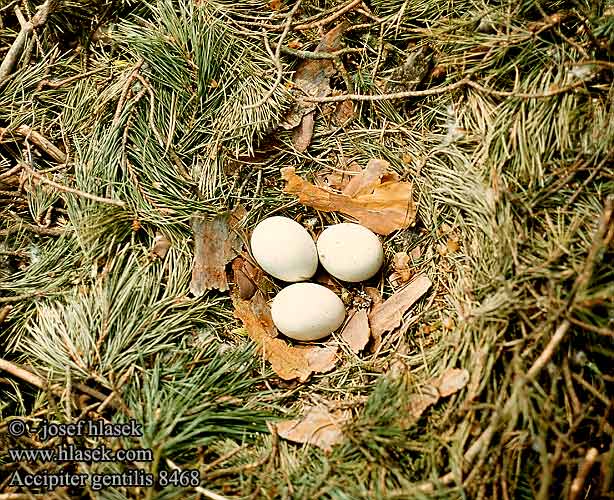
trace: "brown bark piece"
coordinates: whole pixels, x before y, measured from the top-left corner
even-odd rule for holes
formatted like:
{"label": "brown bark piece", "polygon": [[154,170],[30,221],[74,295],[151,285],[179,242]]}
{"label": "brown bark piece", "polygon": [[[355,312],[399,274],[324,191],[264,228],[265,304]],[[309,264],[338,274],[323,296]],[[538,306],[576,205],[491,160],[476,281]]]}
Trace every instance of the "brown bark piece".
{"label": "brown bark piece", "polygon": [[281,168],[282,177],[287,183],[284,192],[297,195],[300,203],[322,211],[330,212],[337,211],[354,217],[364,226],[381,235],[387,235],[397,230],[409,227],[415,221],[416,208],[412,198],[412,187],[410,183],[393,181],[385,182],[375,187],[372,193],[353,197],[334,193],[323,188],[318,187],[304,180],[295,173],[294,167]]}
{"label": "brown bark piece", "polygon": [[395,293],[380,305],[374,307],[369,315],[369,319],[372,335],[377,343],[380,341],[383,334],[397,328],[401,323],[403,316],[408,309],[428,291],[432,284],[429,278],[425,274],[420,274],[413,280],[400,290]]}
{"label": "brown bark piece", "polygon": [[206,220],[198,216],[192,218],[191,223],[194,234],[195,247],[190,291],[194,296],[199,297],[207,291],[215,288],[224,291],[228,290],[228,284],[225,271],[225,266],[235,255],[242,242],[241,237],[231,228],[232,218],[232,213],[219,214],[211,220]]}
{"label": "brown bark piece", "polygon": [[368,317],[366,309],[360,309],[352,315],[341,333],[342,338],[346,341],[352,351],[356,354],[365,348],[370,338],[370,330]]}

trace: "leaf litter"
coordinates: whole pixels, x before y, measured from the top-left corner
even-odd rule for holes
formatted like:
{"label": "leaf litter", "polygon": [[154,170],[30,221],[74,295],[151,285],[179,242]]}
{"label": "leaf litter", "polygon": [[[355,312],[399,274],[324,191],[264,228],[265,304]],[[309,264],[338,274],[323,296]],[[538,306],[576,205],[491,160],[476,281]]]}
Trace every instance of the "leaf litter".
{"label": "leaf litter", "polygon": [[276,424],[277,432],[280,437],[289,441],[317,446],[326,452],[331,452],[334,445],[341,443],[344,437],[343,432],[343,425],[349,420],[350,416],[348,411],[338,410],[331,412],[323,405],[307,407],[302,418],[284,421],[280,422]]}
{"label": "leaf litter", "polygon": [[[395,180],[387,180],[383,175],[380,180],[385,181],[374,185],[365,174],[364,184],[358,190],[365,193],[354,196],[335,193],[329,190],[315,185],[303,179],[295,173],[295,167],[286,167],[281,169],[282,178],[287,182],[284,192],[297,195],[300,203],[309,207],[326,212],[340,212],[353,217],[361,224],[378,234],[387,236],[394,231],[410,227],[414,223],[416,214],[416,207],[412,197],[412,183]],[[363,192],[368,190],[372,192]]]}
{"label": "leaf litter", "polygon": [[[292,380],[297,379],[301,382],[307,381],[312,373],[324,373],[334,369],[337,359],[338,348],[334,346],[318,346],[306,345],[292,346],[282,338],[278,337],[279,333],[272,320],[270,308],[263,290],[257,289],[249,299],[243,299],[237,289],[231,295],[234,307],[234,314],[243,324],[249,337],[257,344],[262,355],[271,365],[274,372],[284,380]],[[240,267],[233,262],[233,269]]]}

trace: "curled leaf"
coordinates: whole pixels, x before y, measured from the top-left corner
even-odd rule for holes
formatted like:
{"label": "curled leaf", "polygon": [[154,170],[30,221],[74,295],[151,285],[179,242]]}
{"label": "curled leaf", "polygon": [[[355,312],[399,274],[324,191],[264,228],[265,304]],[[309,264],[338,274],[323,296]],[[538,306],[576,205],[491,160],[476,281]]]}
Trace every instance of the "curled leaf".
{"label": "curled leaf", "polygon": [[396,230],[409,227],[415,220],[416,209],[412,197],[412,185],[407,182],[388,181],[378,185],[374,188],[372,193],[352,197],[342,194],[337,194],[307,182],[297,175],[293,167],[281,168],[282,177],[287,183],[285,192],[297,195],[300,203],[322,211],[330,212],[337,211],[352,216],[362,224],[378,234],[387,235]]}

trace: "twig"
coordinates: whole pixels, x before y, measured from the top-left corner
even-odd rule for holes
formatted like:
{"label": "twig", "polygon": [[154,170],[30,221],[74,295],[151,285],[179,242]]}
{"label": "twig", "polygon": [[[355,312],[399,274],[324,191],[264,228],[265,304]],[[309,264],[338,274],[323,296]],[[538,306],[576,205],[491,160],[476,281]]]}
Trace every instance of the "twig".
{"label": "twig", "polygon": [[584,329],[600,335],[607,336],[614,338],[614,330],[610,330],[606,328],[601,328],[587,323],[579,320],[575,318],[568,314],[567,318],[571,323]]}
{"label": "twig", "polygon": [[[253,109],[262,106],[273,94],[281,82],[283,75],[283,69],[280,57],[283,41],[289,32],[293,16],[300,6],[302,0],[298,0],[288,15],[285,26],[277,45],[275,53],[273,55],[273,61],[276,67],[277,71],[276,79],[271,89],[256,103],[245,107],[245,109]],[[264,33],[265,43],[269,52],[268,39],[266,33]]]}
{"label": "twig", "polygon": [[42,182],[52,186],[59,190],[80,196],[84,198],[99,202],[121,207],[125,207],[126,203],[123,201],[106,198],[94,195],[72,188],[67,187],[48,179],[31,168],[24,163],[23,166],[29,173]]}
{"label": "twig", "polygon": [[16,15],[20,18],[21,29],[6,55],[0,67],[0,86],[3,84],[15,67],[23,51],[29,34],[36,28],[45,24],[51,7],[51,0],[46,0],[38,9],[31,22],[23,22],[20,10],[18,6],[15,7]]}
{"label": "twig", "polygon": [[244,445],[242,445],[221,456],[209,464],[204,467],[201,471],[202,474],[214,468],[218,465],[226,461],[245,449],[247,447]]}
{"label": "twig", "polygon": [[41,91],[44,87],[48,87],[54,89],[60,88],[73,82],[101,72],[106,70],[106,67],[99,68],[89,71],[61,80],[55,81],[51,81],[46,78],[40,81],[37,87],[37,90]]}
{"label": "twig", "polygon": [[20,230],[25,229],[42,236],[60,236],[65,233],[65,229],[55,228],[45,228],[30,224],[24,224],[13,226],[7,229],[0,230],[0,236],[9,236],[20,231]]}
{"label": "twig", "polygon": [[356,94],[349,94],[336,96],[322,97],[303,97],[302,100],[309,102],[341,102],[346,100],[369,101],[376,101],[396,99],[411,97],[419,97],[439,94],[451,91],[461,87],[467,84],[469,80],[465,78],[449,85],[420,91],[408,91],[389,94],[370,95]]}
{"label": "twig", "polygon": [[342,49],[332,52],[317,52],[305,51],[294,49],[287,47],[282,47],[281,52],[285,54],[294,56],[300,58],[312,60],[330,59],[333,60],[337,58],[342,55],[352,53],[360,53],[364,52],[364,49],[358,48],[346,48]]}
{"label": "twig", "polygon": [[135,66],[129,75],[124,84],[120,98],[118,102],[112,123],[112,125],[117,125],[129,90],[132,83],[144,63],[144,59],[140,59]]}
{"label": "twig", "polygon": [[590,471],[598,456],[598,452],[596,448],[590,448],[587,452],[584,459],[579,468],[577,475],[574,479],[570,487],[568,500],[575,500],[578,498],[583,487],[586,479]]}
{"label": "twig", "polygon": [[305,30],[318,27],[323,26],[330,23],[335,20],[342,15],[351,10],[357,5],[361,3],[363,0],[353,0],[329,16],[323,19],[316,21],[310,23],[297,25],[292,29],[299,31]]}
{"label": "twig", "polygon": [[[21,168],[21,164],[19,164],[14,167],[6,172],[0,174],[0,179],[7,178],[20,171],[22,167]],[[1,131],[0,133],[1,135]]]}
{"label": "twig", "polygon": [[[55,160],[60,163],[65,163],[67,159],[66,154],[58,148],[41,134],[27,125],[21,125],[15,129],[15,133],[16,133],[25,138],[31,140],[31,142],[45,152]],[[3,136],[11,130],[0,127],[0,136]]]}
{"label": "twig", "polygon": [[[57,385],[50,385],[41,377],[12,362],[0,358],[0,370],[3,370],[9,373],[15,377],[25,381],[34,386],[42,390],[49,390],[55,394],[61,396],[65,389],[61,386]],[[80,383],[78,383],[73,385],[73,387],[88,395],[93,397],[101,401],[105,401],[108,396],[97,390]]]}
{"label": "twig", "polygon": [[535,99],[552,97],[557,95],[562,94],[582,85],[593,78],[595,75],[578,81],[563,87],[541,93],[526,93],[510,91],[499,91],[485,87],[467,78],[462,79],[449,85],[425,90],[413,91],[409,91],[387,94],[372,95],[352,94],[324,97],[302,97],[303,100],[309,102],[338,102],[346,100],[369,101],[376,101],[398,99],[410,97],[418,97],[434,95],[451,91],[466,85],[482,92],[500,97],[512,97],[526,99]]}

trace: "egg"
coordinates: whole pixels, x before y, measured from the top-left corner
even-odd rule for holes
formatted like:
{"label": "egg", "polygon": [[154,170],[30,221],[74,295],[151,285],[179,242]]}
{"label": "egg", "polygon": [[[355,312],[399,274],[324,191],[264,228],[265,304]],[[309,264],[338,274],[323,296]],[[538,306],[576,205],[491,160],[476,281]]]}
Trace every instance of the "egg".
{"label": "egg", "polygon": [[272,301],[271,310],[273,322],[280,332],[290,338],[301,341],[308,341],[317,340],[327,336],[340,327],[345,319],[345,307],[340,298],[333,292],[324,286],[312,283],[295,283],[281,290]]}
{"label": "egg", "polygon": [[311,236],[305,228],[290,218],[279,216],[274,216],[265,219],[258,224],[253,231],[250,242],[253,257],[264,271],[277,278],[289,282],[297,282],[307,280],[315,274],[318,264],[317,252],[315,244]]}
{"label": "egg", "polygon": [[362,225],[351,223],[341,223],[329,227],[322,232],[317,241],[317,252],[323,267],[333,276],[341,280],[349,282],[357,282],[369,279],[375,275],[382,266],[384,259],[383,247],[377,235]]}

